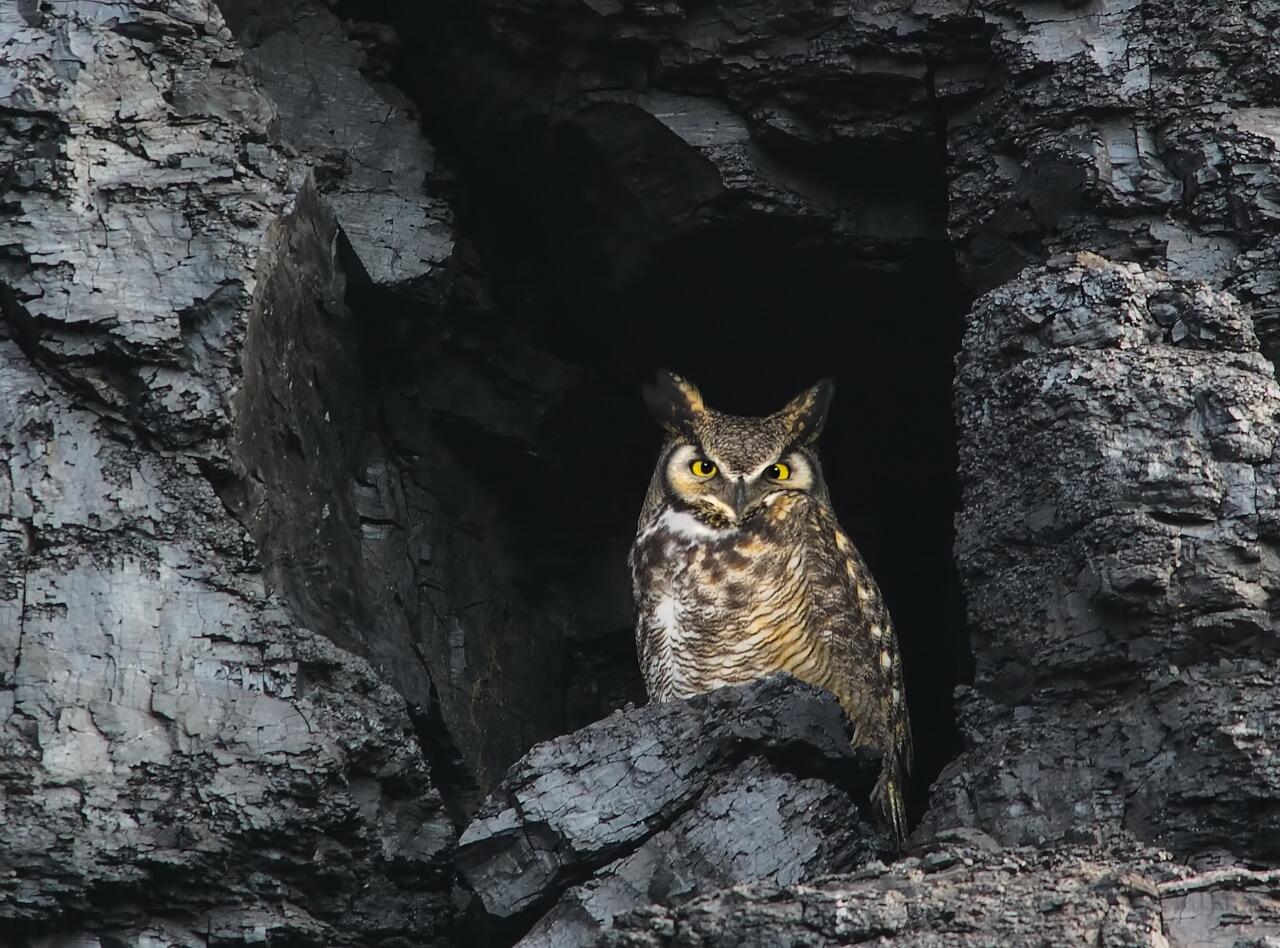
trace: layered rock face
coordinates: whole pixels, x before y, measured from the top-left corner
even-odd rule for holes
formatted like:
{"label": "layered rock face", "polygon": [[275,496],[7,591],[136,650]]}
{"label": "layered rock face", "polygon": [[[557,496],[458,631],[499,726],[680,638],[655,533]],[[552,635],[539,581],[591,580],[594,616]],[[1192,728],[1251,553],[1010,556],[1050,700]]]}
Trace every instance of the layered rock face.
{"label": "layered rock face", "polygon": [[877,863],[856,873],[823,879],[806,886],[783,888],[768,883],[736,887],[675,907],[654,907],[627,915],[603,937],[602,945],[636,948],[677,944],[683,946],[741,945],[750,948],[796,943],[821,947],[865,943],[942,946],[1065,944],[1169,945],[1260,944],[1280,933],[1280,920],[1271,891],[1275,874],[1237,870],[1191,877],[1164,854],[1118,847],[1105,851],[1066,848],[1057,850],[999,849],[989,838],[950,838],[944,850],[908,857],[887,868]]}
{"label": "layered rock face", "polygon": [[[1280,573],[1276,45],[1280,14],[1265,2],[625,3],[163,0],[46,4],[1,4],[0,349],[0,927],[18,945],[737,944],[1254,944],[1278,937],[1275,609]],[[641,708],[622,560],[655,449],[634,384],[659,363],[683,369],[739,412],[765,411],[824,372],[842,380],[825,447],[837,507],[880,578],[901,633],[918,744],[915,838],[901,857],[862,819],[873,762],[847,748],[847,729],[830,697],[779,679],[674,705]]]}
{"label": "layered rock face", "polygon": [[1277,432],[1280,391],[1244,308],[1229,293],[1084,253],[1025,276],[979,301],[959,366],[957,385],[966,494],[957,540],[979,659],[977,680],[965,703],[964,726],[974,745],[935,789],[930,825],[973,824],[1010,843],[1099,840],[1125,830],[1185,853],[1221,848],[1269,860],[1276,856],[1275,802],[1280,774],[1270,756],[1276,721],[1273,610],[1277,584]]}
{"label": "layered rock face", "polygon": [[53,936],[77,944],[369,943],[391,934],[425,944],[439,937],[449,917],[448,860],[455,834],[421,751],[404,697],[367,659],[306,627],[265,583],[257,546],[218,495],[236,484],[232,448],[250,324],[289,304],[322,314],[323,294],[289,301],[279,281],[305,255],[312,285],[341,279],[332,253],[339,231],[299,164],[272,136],[273,108],[251,82],[216,6],[195,4],[6,5],[0,13],[0,42],[15,73],[3,87],[5,177],[3,322],[0,331],[0,673],[4,939]]}
{"label": "layered rock face", "polygon": [[929,825],[975,824],[1008,843],[1107,839],[1123,829],[1186,854],[1219,851],[1274,860],[1276,769],[1270,758],[1275,731],[1275,400],[1272,280],[1277,143],[1269,62],[1277,13],[1264,5],[1159,3],[989,9],[999,81],[974,107],[949,118],[951,219],[957,250],[972,281],[983,289],[1008,278],[1028,261],[1051,260],[987,295],[972,311],[957,368],[957,408],[964,501],[958,524],[957,552],[969,608],[978,671],[961,716],[971,750],[939,785]]}
{"label": "layered rock face", "polygon": [[666,703],[615,715],[578,732],[535,747],[506,777],[460,838],[456,862],[483,915],[516,931],[536,919],[520,945],[588,944],[620,914],[655,901],[678,903],[725,886],[767,878],[779,883],[797,883],[864,863],[888,842],[859,817],[877,773],[874,760],[854,756],[848,724],[833,696],[779,674],[752,685],[728,688],[684,702]]}

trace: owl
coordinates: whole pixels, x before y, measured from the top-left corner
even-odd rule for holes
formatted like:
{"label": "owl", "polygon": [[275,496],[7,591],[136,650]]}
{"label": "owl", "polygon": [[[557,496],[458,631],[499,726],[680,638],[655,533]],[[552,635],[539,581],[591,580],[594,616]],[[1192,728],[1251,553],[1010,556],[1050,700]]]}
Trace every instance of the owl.
{"label": "owl", "polygon": [[834,387],[826,379],[799,395],[777,413],[761,418],[727,415],[708,408],[697,388],[680,376],[664,372],[644,392],[645,402],[667,435],[644,502],[629,560],[637,616],[636,645],[650,701],[678,699],[782,671],[834,693],[853,724],[856,743],[882,751],[882,769],[873,798],[899,844],[905,839],[904,783],[911,761],[911,739],[899,649],[884,601],[862,558],[835,518],[815,446],[824,424]]}

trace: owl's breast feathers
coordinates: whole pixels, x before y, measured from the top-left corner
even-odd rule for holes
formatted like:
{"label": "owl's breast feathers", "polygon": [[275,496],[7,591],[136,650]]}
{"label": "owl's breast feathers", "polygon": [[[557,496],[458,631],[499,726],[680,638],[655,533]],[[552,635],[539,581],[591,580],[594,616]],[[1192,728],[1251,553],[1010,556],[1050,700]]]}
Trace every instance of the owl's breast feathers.
{"label": "owl's breast feathers", "polygon": [[855,743],[874,747],[884,752],[884,770],[876,793],[898,836],[904,833],[901,793],[910,759],[911,743],[897,642],[880,593],[861,558],[828,509],[810,495],[786,495],[735,530],[712,526],[673,506],[661,508],[643,524],[629,556],[638,618],[636,637],[643,672],[651,700],[681,698],[783,670],[834,693],[855,725]]}

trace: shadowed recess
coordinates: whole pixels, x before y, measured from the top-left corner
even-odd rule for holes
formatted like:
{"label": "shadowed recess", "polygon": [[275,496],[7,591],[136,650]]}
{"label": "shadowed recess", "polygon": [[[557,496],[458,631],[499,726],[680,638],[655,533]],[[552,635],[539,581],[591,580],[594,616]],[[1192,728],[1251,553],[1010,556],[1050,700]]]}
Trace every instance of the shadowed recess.
{"label": "shadowed recess", "polygon": [[[642,700],[631,638],[626,553],[660,438],[640,399],[639,384],[663,365],[695,379],[713,407],[740,414],[767,414],[822,375],[836,379],[836,397],[821,447],[837,513],[872,566],[899,630],[916,742],[911,809],[918,816],[933,777],[959,750],[951,692],[972,673],[951,549],[958,494],[951,398],[952,365],[970,295],[960,283],[946,231],[944,162],[926,102],[911,100],[909,134],[884,143],[809,145],[768,135],[744,147],[763,183],[732,185],[699,142],[631,102],[605,98],[558,105],[554,66],[499,53],[483,16],[458,6],[446,17],[406,4],[347,4],[339,14],[394,25],[400,46],[381,51],[383,69],[420,107],[426,133],[453,174],[454,280],[442,298],[402,287],[353,286],[348,298],[363,327],[366,373],[380,402],[384,439],[429,487],[440,518],[451,517],[470,580],[443,584],[449,608],[427,618],[426,649],[451,678],[443,687],[442,710],[480,787],[489,786],[528,744],[586,723],[629,700]],[[695,121],[705,108],[721,126],[738,121],[727,103],[680,100]]]}

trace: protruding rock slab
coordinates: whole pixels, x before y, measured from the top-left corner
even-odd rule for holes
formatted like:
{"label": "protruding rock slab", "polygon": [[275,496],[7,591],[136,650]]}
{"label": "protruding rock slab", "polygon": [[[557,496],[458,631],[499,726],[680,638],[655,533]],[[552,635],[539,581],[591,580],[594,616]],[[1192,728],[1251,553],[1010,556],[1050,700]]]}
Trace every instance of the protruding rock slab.
{"label": "protruding rock slab", "polygon": [[866,861],[883,841],[860,819],[859,806],[874,781],[875,762],[850,748],[850,728],[831,695],[782,675],[682,702],[664,703],[618,713],[576,733],[536,746],[509,774],[462,837],[457,864],[488,915],[506,919],[546,912],[525,941],[529,944],[578,944],[620,912],[656,900],[676,902],[715,888],[758,879],[791,884]]}
{"label": "protruding rock slab", "polygon": [[429,180],[439,172],[431,144],[423,138],[414,108],[398,89],[372,79],[361,47],[345,34],[341,21],[322,4],[307,0],[290,0],[284,3],[229,3],[250,74],[273,104],[280,140],[298,152],[302,163],[311,167],[320,193],[333,212],[369,280],[382,286],[422,283],[450,256],[454,245],[450,211],[444,200],[434,193]]}

